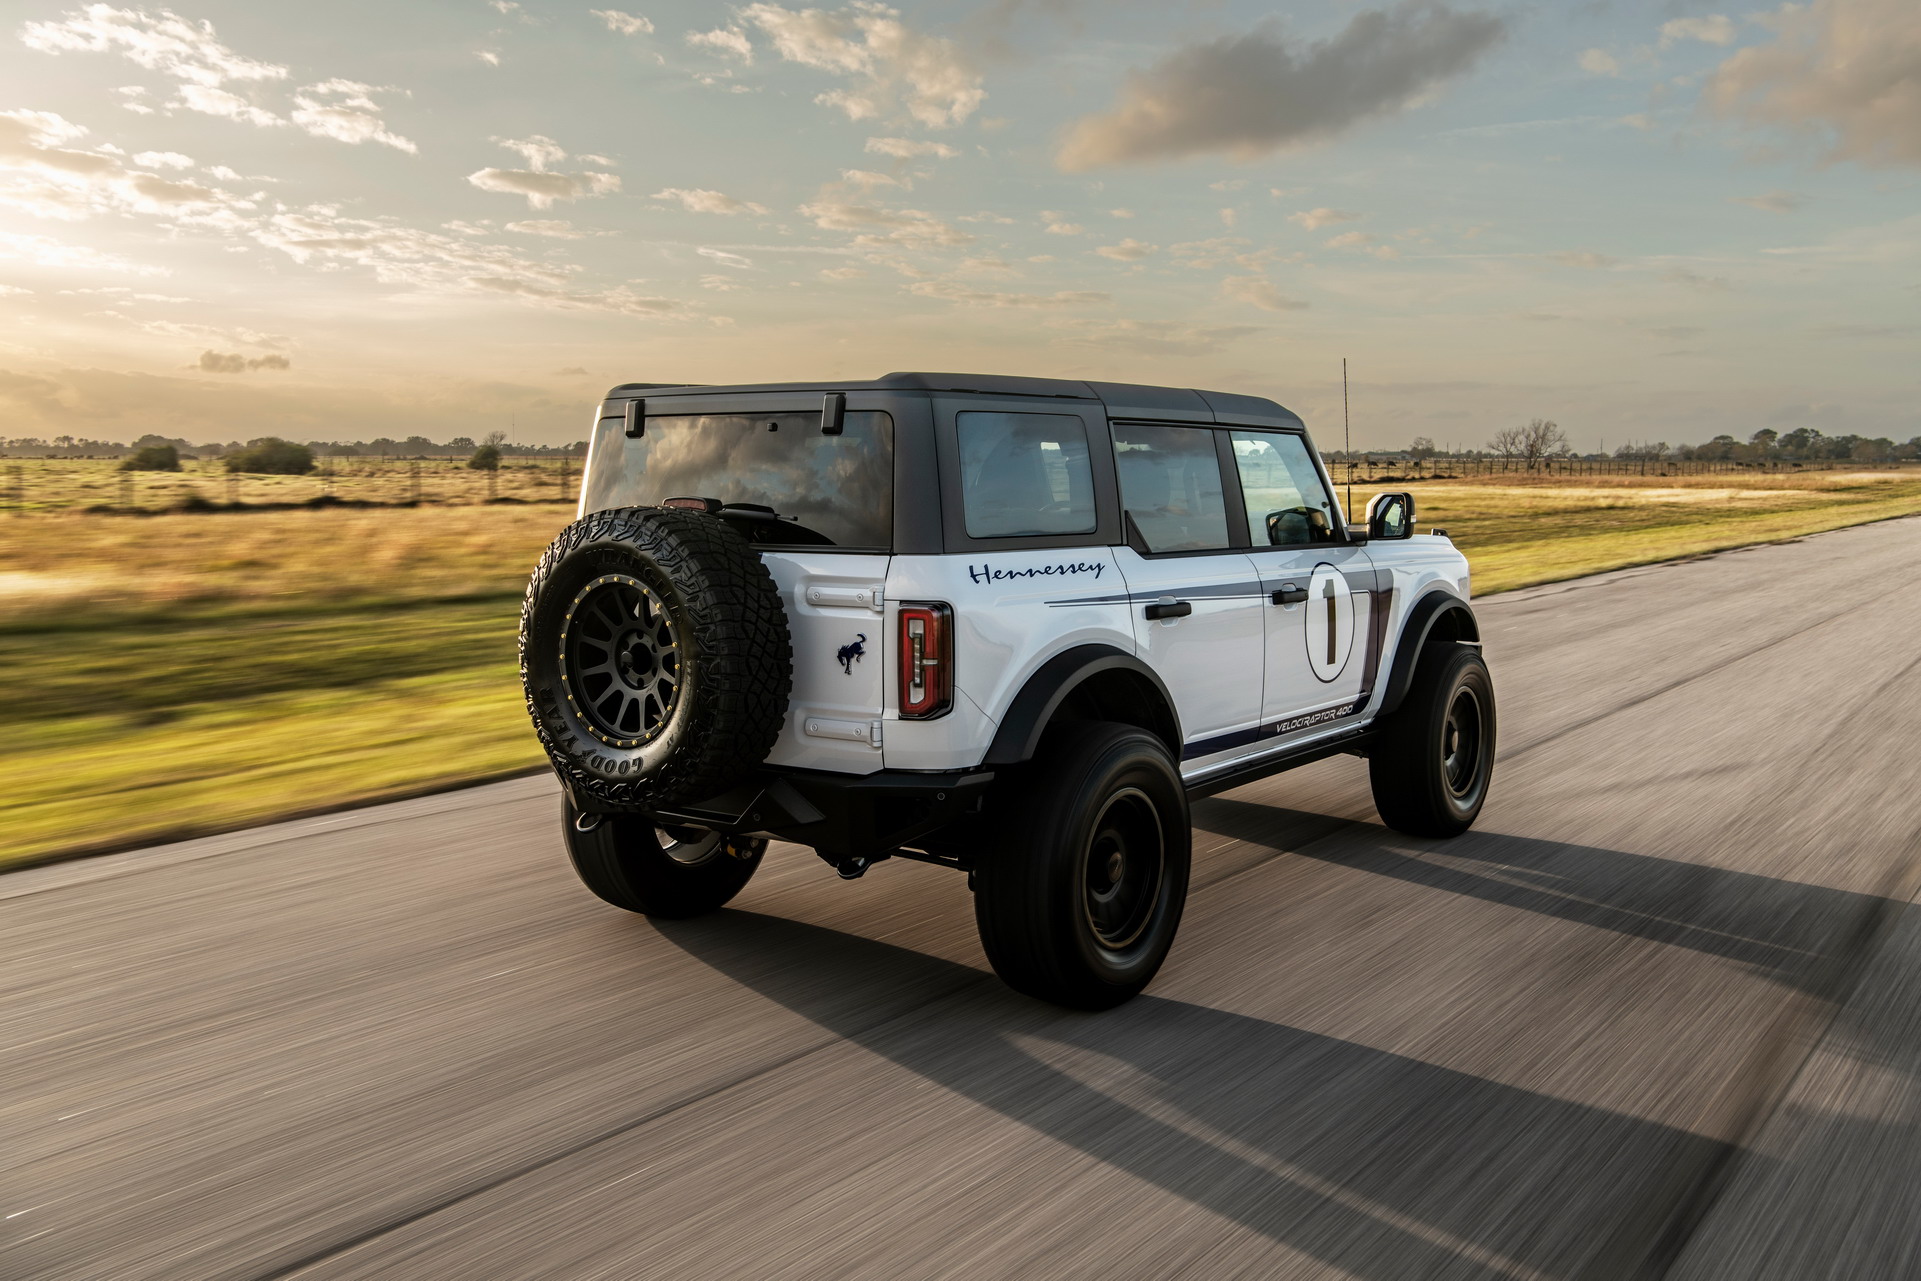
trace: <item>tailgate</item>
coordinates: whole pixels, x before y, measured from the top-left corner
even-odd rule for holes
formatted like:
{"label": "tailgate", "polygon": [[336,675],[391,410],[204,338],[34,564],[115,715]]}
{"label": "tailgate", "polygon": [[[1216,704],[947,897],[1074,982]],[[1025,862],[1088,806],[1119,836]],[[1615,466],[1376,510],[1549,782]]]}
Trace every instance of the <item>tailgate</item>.
{"label": "tailgate", "polygon": [[762,551],[762,557],[782,594],[793,644],[793,685],[788,717],[767,763],[848,773],[869,773],[882,768],[881,724],[885,708],[884,584],[890,557],[882,555],[784,549]]}

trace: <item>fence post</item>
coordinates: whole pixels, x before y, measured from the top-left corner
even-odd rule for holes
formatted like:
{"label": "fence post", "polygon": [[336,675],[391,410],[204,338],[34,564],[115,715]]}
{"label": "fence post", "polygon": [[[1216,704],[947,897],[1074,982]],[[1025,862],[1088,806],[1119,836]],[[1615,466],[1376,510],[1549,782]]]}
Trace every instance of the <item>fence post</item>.
{"label": "fence post", "polygon": [[13,486],[13,498],[16,515],[21,516],[26,515],[24,468],[20,463],[12,466]]}
{"label": "fence post", "polygon": [[239,505],[239,486],[240,478],[238,473],[229,471],[226,476],[227,501],[230,507]]}
{"label": "fence post", "polygon": [[559,488],[560,498],[563,503],[567,501],[569,494],[568,474],[569,470],[569,458],[564,454],[561,459],[561,464],[559,482]]}
{"label": "fence post", "polygon": [[421,500],[421,475],[420,462],[417,458],[409,462],[411,497],[411,502],[417,506]]}

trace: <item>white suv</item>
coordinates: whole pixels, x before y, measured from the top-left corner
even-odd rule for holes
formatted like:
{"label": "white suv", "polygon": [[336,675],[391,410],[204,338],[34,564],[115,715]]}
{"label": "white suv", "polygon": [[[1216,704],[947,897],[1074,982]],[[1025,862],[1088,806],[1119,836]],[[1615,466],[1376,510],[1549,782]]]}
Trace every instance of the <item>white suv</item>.
{"label": "white suv", "polygon": [[523,605],[519,652],[529,711],[566,791],[567,842],[582,881],[607,902],[655,916],[688,916],[720,908],[750,879],[771,837],[811,846],[846,878],[892,856],[966,871],[986,955],[1013,988],[1072,1007],[1110,1007],[1144,988],[1169,950],[1185,899],[1190,860],[1189,799],[1341,752],[1366,757],[1382,819],[1406,833],[1449,837],[1471,826],[1487,793],[1495,747],[1495,702],[1469,600],[1468,563],[1441,531],[1416,536],[1410,494],[1377,495],[1364,525],[1349,526],[1300,418],[1267,399],[1183,389],[996,376],[895,373],[872,382],[718,387],[621,385],[599,405],[577,519],[542,557]]}

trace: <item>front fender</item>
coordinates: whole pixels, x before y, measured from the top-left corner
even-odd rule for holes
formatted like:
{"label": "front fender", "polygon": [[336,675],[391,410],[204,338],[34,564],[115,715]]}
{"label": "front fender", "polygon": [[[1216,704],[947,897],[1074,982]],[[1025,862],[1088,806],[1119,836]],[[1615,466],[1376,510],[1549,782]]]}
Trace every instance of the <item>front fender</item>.
{"label": "front fender", "polygon": [[1470,606],[1459,597],[1444,589],[1437,589],[1420,596],[1410,608],[1401,628],[1382,702],[1378,715],[1383,717],[1395,711],[1404,699],[1411,685],[1420,656],[1430,637],[1438,634],[1446,639],[1480,643],[1478,623]]}

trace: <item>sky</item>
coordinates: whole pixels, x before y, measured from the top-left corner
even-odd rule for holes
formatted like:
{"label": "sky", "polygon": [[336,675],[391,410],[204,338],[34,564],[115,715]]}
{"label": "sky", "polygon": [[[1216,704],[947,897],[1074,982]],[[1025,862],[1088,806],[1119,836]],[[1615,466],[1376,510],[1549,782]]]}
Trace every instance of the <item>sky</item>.
{"label": "sky", "polygon": [[1674,0],[1551,3],[1155,3],[1025,0],[840,5],[394,0],[187,0],[176,8],[0,1],[0,436],[370,439],[507,432],[533,444],[583,439],[598,398],[612,384],[859,380],[894,370],[993,372],[1193,386],[1270,396],[1303,415],[1324,447],[1338,446],[1347,359],[1355,448],[1397,449],[1418,435],[1463,448],[1534,416],[1557,420],[1579,450],[1807,427],[1908,440],[1921,422],[1921,5],[1911,0],[1819,0],[1748,11]]}

